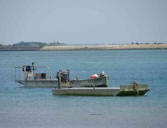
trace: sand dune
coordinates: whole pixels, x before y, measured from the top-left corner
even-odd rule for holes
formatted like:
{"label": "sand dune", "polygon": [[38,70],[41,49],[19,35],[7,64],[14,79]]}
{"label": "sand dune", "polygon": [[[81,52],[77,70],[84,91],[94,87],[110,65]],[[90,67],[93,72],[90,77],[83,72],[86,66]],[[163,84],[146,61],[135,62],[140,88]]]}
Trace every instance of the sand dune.
{"label": "sand dune", "polygon": [[167,48],[167,44],[123,44],[121,45],[73,45],[57,46],[46,46],[40,49],[41,50],[110,50],[114,49],[112,50],[121,49],[165,49]]}

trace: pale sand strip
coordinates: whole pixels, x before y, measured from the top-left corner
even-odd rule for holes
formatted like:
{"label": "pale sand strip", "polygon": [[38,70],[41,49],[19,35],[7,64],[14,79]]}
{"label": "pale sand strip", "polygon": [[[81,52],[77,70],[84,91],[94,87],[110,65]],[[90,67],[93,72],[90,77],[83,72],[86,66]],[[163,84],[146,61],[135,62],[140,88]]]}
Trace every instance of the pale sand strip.
{"label": "pale sand strip", "polygon": [[97,49],[101,50],[99,49],[104,50],[109,50],[112,49],[110,50],[114,49],[112,50],[117,49],[160,49],[165,48],[163,49],[167,48],[167,44],[137,44],[139,45],[135,44],[125,44],[127,45],[121,44],[123,45],[73,45],[57,46],[46,46],[40,49],[41,50],[88,50],[95,49],[99,50]]}

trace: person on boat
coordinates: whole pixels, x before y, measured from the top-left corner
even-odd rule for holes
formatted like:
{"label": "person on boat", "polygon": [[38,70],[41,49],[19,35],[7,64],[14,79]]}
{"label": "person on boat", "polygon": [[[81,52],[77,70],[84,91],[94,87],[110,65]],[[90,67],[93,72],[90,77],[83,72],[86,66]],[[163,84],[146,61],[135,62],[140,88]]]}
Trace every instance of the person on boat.
{"label": "person on boat", "polygon": [[133,89],[136,90],[138,85],[138,84],[135,80],[133,83]]}
{"label": "person on boat", "polygon": [[26,80],[30,79],[31,75],[31,66],[23,66],[23,70],[25,74],[25,80]]}
{"label": "person on boat", "polygon": [[23,70],[22,68],[23,72],[25,72],[25,80],[29,80],[30,78],[34,77],[34,73],[35,67],[34,66],[34,62],[32,62],[32,66],[28,65],[27,66],[23,66]]}
{"label": "person on boat", "polygon": [[32,63],[32,70],[34,73],[35,67],[34,65],[36,64],[33,62]]}
{"label": "person on boat", "polygon": [[58,71],[56,77],[58,80],[58,82],[61,77],[61,82],[68,82],[69,80],[69,76],[70,70],[68,68],[66,72],[64,72],[61,70]]}
{"label": "person on boat", "polygon": [[99,76],[101,77],[105,75],[104,71],[100,73]]}
{"label": "person on boat", "polygon": [[70,71],[71,70],[67,69],[67,81],[70,81]]}
{"label": "person on boat", "polygon": [[59,70],[57,73],[56,77],[59,81],[59,77],[61,77],[62,70]]}

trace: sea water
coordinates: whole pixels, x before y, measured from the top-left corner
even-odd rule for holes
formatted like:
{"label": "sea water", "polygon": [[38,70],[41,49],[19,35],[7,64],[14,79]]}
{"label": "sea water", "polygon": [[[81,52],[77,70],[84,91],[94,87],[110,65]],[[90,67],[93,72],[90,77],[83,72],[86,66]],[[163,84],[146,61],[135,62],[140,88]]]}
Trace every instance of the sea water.
{"label": "sea water", "polygon": [[[50,127],[59,128],[108,128],[112,127],[125,128],[147,128],[158,128],[156,127],[166,128],[167,124],[167,50],[103,50],[99,51],[8,51],[0,52],[0,128],[52,128]],[[34,61],[36,66],[41,66],[41,65],[50,67],[52,76],[56,78],[56,72],[60,69],[67,70],[65,69],[70,69],[71,79],[75,79],[76,75],[80,79],[84,79],[89,78],[90,75],[96,73],[104,72],[109,75],[109,86],[116,86],[129,84],[135,80],[141,83],[149,84],[151,90],[144,96],[119,97],[97,96],[56,96],[52,95],[52,88],[26,88],[14,82],[14,67],[21,65],[29,65]]]}

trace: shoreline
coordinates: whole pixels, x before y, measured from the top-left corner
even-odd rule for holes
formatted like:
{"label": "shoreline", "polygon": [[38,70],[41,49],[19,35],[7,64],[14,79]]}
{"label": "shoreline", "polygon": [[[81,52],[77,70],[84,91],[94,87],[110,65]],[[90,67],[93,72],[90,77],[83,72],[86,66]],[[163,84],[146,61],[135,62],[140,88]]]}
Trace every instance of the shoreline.
{"label": "shoreline", "polygon": [[119,45],[70,45],[66,46],[68,45],[64,46],[45,46],[39,49],[42,51],[57,51],[72,50],[130,50],[145,49],[167,49],[167,44],[128,44],[124,45],[126,44],[123,44]]}
{"label": "shoreline", "polygon": [[120,44],[118,45],[70,45],[54,46],[46,46],[39,48],[41,47],[2,47],[1,46],[0,51],[77,51],[81,50],[85,51],[94,50],[141,50],[158,49],[167,49],[167,44]]}

